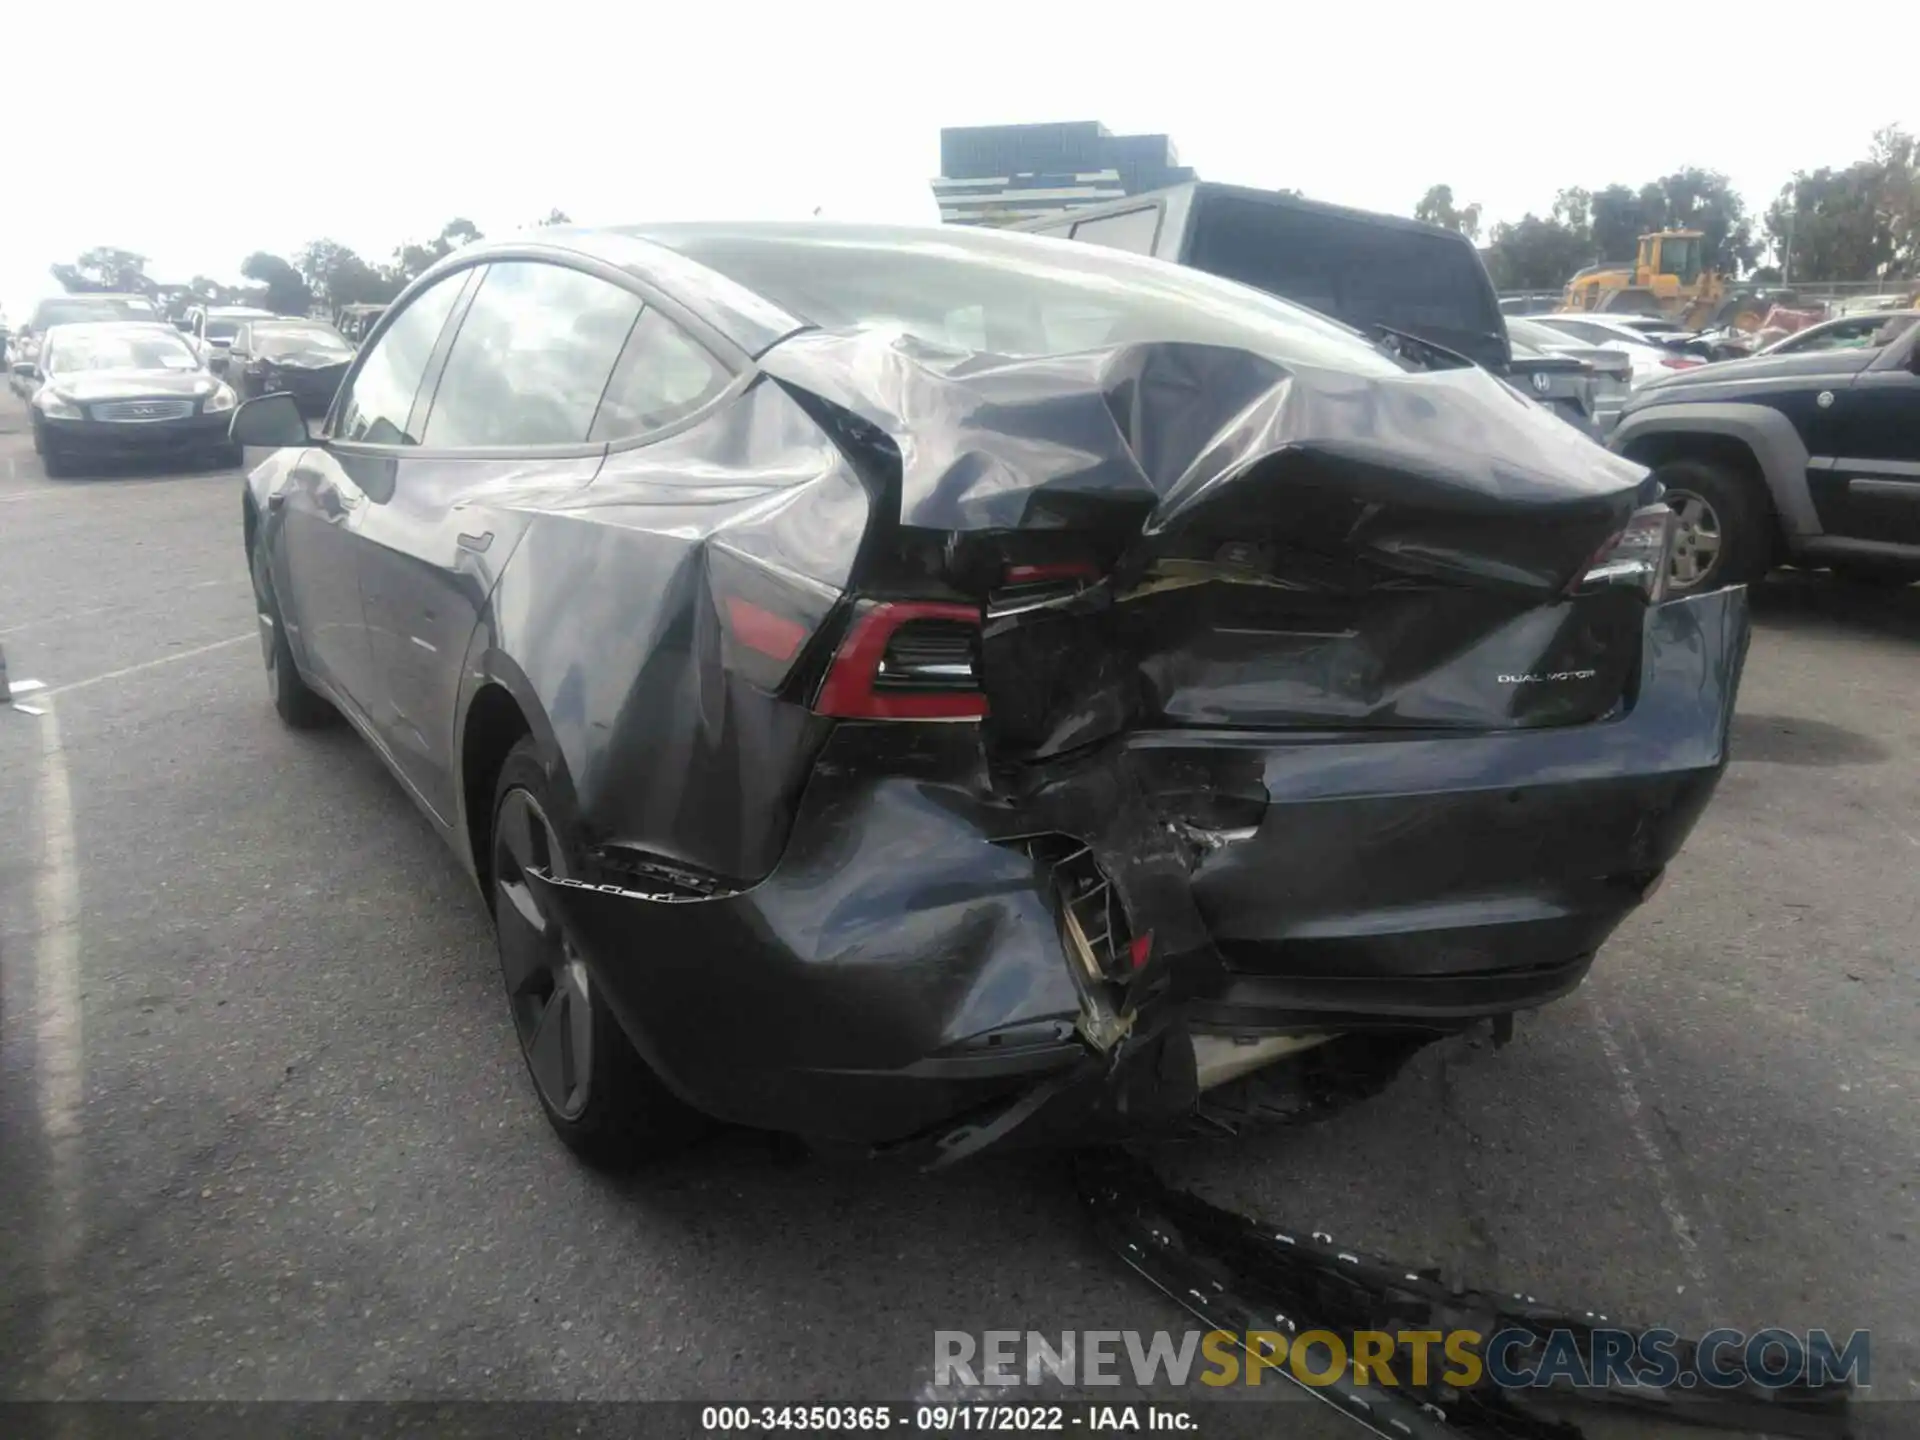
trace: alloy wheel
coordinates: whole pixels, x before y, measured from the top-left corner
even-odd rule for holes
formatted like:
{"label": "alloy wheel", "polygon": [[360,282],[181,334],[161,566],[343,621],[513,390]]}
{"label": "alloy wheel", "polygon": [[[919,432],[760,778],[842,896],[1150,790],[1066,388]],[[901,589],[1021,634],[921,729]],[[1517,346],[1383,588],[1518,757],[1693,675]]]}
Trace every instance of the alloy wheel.
{"label": "alloy wheel", "polygon": [[549,1108],[564,1120],[577,1118],[588,1104],[592,1057],[592,991],[584,963],[567,940],[556,918],[545,911],[527,876],[532,869],[564,879],[564,853],[550,821],[531,791],[515,787],[501,800],[492,852],[499,957],[516,1031],[533,1078]]}
{"label": "alloy wheel", "polygon": [[1710,503],[1697,494],[1681,490],[1669,490],[1665,502],[1675,515],[1673,544],[1669,562],[1669,585],[1677,591],[1699,587],[1716,569],[1722,549],[1723,533],[1720,518]]}

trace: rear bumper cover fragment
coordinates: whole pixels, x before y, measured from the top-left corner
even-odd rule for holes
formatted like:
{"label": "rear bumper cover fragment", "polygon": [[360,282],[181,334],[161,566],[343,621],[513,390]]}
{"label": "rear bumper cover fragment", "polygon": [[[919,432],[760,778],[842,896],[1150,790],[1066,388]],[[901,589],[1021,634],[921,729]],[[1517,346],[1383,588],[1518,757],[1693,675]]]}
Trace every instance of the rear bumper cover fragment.
{"label": "rear bumper cover fragment", "polygon": [[[1397,1264],[1336,1243],[1330,1235],[1292,1231],[1229,1212],[1164,1185],[1144,1165],[1109,1150],[1080,1157],[1079,1191],[1097,1230],[1121,1259],[1203,1323],[1243,1339],[1256,1332],[1296,1336],[1319,1330],[1336,1334],[1476,1331],[1486,1342],[1503,1331],[1517,1334],[1516,1350],[1531,1367],[1556,1331],[1572,1338],[1587,1374],[1609,1373],[1595,1364],[1594,1333],[1603,1317],[1558,1312],[1529,1298],[1450,1287],[1435,1272]],[[1573,1405],[1607,1405],[1694,1425],[1780,1435],[1840,1437],[1847,1435],[1851,1386],[1837,1382],[1767,1387],[1721,1363],[1713,1386],[1701,1385],[1696,1346],[1683,1340],[1675,1349],[1673,1383],[1506,1391],[1486,1382],[1465,1391],[1433,1384],[1356,1383],[1351,1370],[1306,1390],[1362,1428],[1392,1440],[1579,1440],[1581,1432],[1561,1416]],[[1403,1355],[1388,1373],[1413,1378]],[[1297,1382],[1291,1367],[1275,1366],[1275,1378]]]}

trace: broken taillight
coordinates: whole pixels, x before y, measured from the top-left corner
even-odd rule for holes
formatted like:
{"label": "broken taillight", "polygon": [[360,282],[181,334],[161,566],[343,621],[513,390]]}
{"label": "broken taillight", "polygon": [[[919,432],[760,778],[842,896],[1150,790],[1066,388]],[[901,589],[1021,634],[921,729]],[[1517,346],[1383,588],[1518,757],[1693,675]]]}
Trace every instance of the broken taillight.
{"label": "broken taillight", "polygon": [[979,720],[987,715],[987,703],[979,685],[978,656],[981,622],[977,608],[949,602],[911,601],[872,601],[860,604],[822,684],[813,708],[819,714],[852,719],[915,720]]}
{"label": "broken taillight", "polygon": [[1697,368],[1707,362],[1698,359],[1673,356],[1661,358],[1659,362],[1664,368],[1677,371]]}
{"label": "broken taillight", "polygon": [[1664,598],[1674,526],[1673,512],[1663,503],[1636,510],[1624,529],[1594,555],[1574,587],[1583,592],[1613,586],[1637,588],[1653,603]]}

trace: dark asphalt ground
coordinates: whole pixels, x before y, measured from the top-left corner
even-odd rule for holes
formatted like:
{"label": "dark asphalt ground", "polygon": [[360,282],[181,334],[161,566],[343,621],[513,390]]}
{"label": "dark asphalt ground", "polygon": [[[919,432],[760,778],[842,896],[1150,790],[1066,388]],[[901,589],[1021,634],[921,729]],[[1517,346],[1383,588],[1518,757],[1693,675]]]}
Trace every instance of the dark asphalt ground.
{"label": "dark asphalt ground", "polygon": [[[0,1398],[459,1398],[910,1399],[929,1384],[935,1330],[1188,1328],[1091,1240],[1057,1159],[1000,1159],[934,1178],[850,1163],[796,1162],[755,1137],[727,1136],[648,1177],[614,1185],[579,1168],[547,1133],[515,1052],[480,903],[394,783],[350,733],[290,734],[268,708],[241,554],[235,472],[47,482],[31,455],[19,401],[0,395],[0,638],[13,676],[47,681],[47,716],[0,715]],[[1732,770],[1662,892],[1618,934],[1584,992],[1526,1020],[1506,1050],[1463,1041],[1431,1050],[1390,1091],[1331,1126],[1169,1154],[1166,1168],[1223,1201],[1479,1282],[1651,1322],[1873,1330],[1873,1384],[1862,1434],[1912,1433],[1920,1404],[1920,589],[1876,593],[1791,575],[1762,588]],[[1291,1407],[1278,1434],[1322,1433],[1309,1408]]]}

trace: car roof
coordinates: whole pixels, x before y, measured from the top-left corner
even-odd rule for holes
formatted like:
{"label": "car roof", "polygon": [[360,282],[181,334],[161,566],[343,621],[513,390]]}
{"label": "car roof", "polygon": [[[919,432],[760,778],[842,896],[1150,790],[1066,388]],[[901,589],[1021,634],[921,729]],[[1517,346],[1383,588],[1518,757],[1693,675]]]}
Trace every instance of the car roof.
{"label": "car roof", "polygon": [[210,306],[206,308],[206,315],[213,316],[251,318],[298,318],[296,317],[281,317],[271,311],[255,307],[237,306]]}
{"label": "car roof", "polygon": [[710,238],[840,235],[870,239],[886,235],[926,237],[931,231],[952,238],[960,227],[916,226],[858,226],[832,222],[682,222],[626,227],[540,226],[513,236],[470,243],[433,265],[392,303],[397,304],[442,275],[476,264],[511,258],[541,259],[568,256],[618,270],[663,290],[740,351],[755,357],[808,324],[771,300],[682,254],[676,246]]}
{"label": "car roof", "polygon": [[151,304],[151,297],[140,292],[74,291],[40,296],[36,301],[36,305],[58,301],[81,300],[110,300],[115,301],[136,300]]}
{"label": "car roof", "polygon": [[48,327],[46,334],[49,338],[71,332],[94,334],[105,332],[155,332],[164,333],[177,339],[179,334],[170,324],[159,321],[123,320],[105,320],[100,321],[66,322]]}

